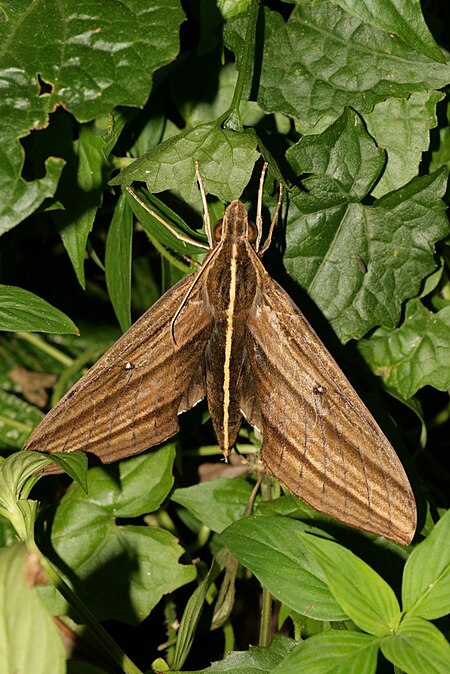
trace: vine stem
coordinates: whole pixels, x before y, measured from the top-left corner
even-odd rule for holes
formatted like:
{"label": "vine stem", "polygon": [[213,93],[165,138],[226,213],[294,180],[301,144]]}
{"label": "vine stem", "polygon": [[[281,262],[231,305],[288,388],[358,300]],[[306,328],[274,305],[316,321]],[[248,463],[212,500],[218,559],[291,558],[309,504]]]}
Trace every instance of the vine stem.
{"label": "vine stem", "polygon": [[[271,640],[271,629],[272,607],[272,597],[270,592],[263,584],[262,589],[262,595],[261,616],[259,636],[259,647],[269,647]],[[261,491],[264,502],[272,500],[272,485],[270,480],[268,481],[263,480],[261,484]]]}
{"label": "vine stem", "polygon": [[249,17],[245,36],[244,40],[240,66],[231,104],[228,110],[222,117],[224,121],[224,127],[236,131],[243,131],[239,108],[245,85],[253,70],[251,66],[251,61],[254,55],[256,38],[256,29],[259,11],[260,0],[252,0],[249,11]]}
{"label": "vine stem", "polygon": [[259,647],[267,647],[270,645],[271,637],[271,625],[272,603],[272,598],[268,589],[264,585],[262,588],[262,598],[261,617],[259,637]]}

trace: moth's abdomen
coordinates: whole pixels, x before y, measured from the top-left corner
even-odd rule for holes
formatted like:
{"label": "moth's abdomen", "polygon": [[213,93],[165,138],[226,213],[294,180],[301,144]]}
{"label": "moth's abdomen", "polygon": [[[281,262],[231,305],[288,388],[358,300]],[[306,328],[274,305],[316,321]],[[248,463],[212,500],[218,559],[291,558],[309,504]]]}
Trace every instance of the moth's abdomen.
{"label": "moth's abdomen", "polygon": [[241,425],[242,417],[240,406],[242,383],[242,368],[244,352],[244,327],[241,321],[237,321],[231,328],[226,320],[216,320],[215,325],[206,350],[206,383],[208,406],[219,445],[226,456],[234,444]]}

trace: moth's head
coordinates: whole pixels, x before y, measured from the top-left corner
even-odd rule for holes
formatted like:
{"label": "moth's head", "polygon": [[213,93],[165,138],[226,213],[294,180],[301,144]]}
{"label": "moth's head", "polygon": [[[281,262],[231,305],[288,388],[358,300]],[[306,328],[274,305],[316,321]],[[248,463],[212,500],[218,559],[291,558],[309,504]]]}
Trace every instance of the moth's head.
{"label": "moth's head", "polygon": [[248,241],[252,244],[256,241],[257,235],[257,229],[255,224],[249,220],[246,208],[239,200],[235,200],[225,209],[224,217],[213,225],[213,237],[215,242],[222,242],[226,240],[232,242]]}

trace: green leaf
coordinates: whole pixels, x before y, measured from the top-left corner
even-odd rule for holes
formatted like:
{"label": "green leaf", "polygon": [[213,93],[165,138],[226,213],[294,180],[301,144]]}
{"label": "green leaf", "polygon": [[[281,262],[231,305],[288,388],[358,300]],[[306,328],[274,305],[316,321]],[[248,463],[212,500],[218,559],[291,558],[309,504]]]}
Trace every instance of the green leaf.
{"label": "green leaf", "polygon": [[214,560],[207,575],[200,583],[187,602],[180,624],[177,637],[172,668],[176,670],[182,668],[192,646],[196,630],[201,616],[208,591],[211,585],[218,573],[219,569]]}
{"label": "green leaf", "polygon": [[437,125],[436,105],[443,97],[442,93],[433,91],[413,93],[407,100],[391,98],[377,104],[371,112],[364,115],[368,130],[375,139],[379,147],[383,147],[386,151],[388,159],[384,173],[372,192],[373,196],[380,197],[389,192],[399,188],[417,175],[422,157],[422,153],[429,149],[430,141],[430,130]]}
{"label": "green leaf", "polygon": [[108,158],[120,137],[125,126],[134,115],[134,111],[127,108],[114,108],[106,113],[95,118],[89,127],[92,133],[101,137],[104,142],[104,154]]}
{"label": "green leaf", "polygon": [[[268,501],[259,501],[256,506],[255,514],[266,516],[280,516],[300,520],[304,523],[316,527],[322,528],[322,525],[328,531],[339,532],[339,530],[348,531],[348,527],[344,524],[331,517],[319,512],[315,510],[304,501],[290,494],[281,496]],[[391,546],[398,551],[398,546],[383,538],[383,546]],[[367,532],[360,531],[358,534],[373,539],[374,535]]]}
{"label": "green leaf", "polygon": [[398,602],[393,591],[381,577],[367,564],[351,552],[336,543],[306,534],[300,534],[301,539],[309,553],[315,557],[323,572],[328,586],[333,595],[347,615],[362,629],[376,636],[382,636],[397,628],[401,615]]}
{"label": "green leaf", "polygon": [[[182,670],[184,674],[270,674],[277,665],[281,663],[295,645],[295,642],[287,637],[277,636],[272,641],[268,648],[250,646],[249,651],[233,651],[228,653],[223,661],[211,663],[211,666],[201,670],[191,671]],[[173,674],[182,674],[175,671]]]}
{"label": "green leaf", "polygon": [[0,285],[0,330],[13,332],[20,331],[29,331],[66,334],[79,334],[77,327],[66,315],[36,295],[24,289],[12,286]]}
{"label": "green leaf", "polygon": [[379,639],[369,635],[358,632],[341,630],[336,630],[312,636],[293,649],[280,665],[273,670],[270,674],[297,674],[301,672],[307,674],[348,674],[352,672],[359,674],[374,674],[376,670],[379,645]]}
{"label": "green leaf", "polygon": [[[192,580],[195,576],[195,568],[181,565],[177,562],[183,551],[174,536],[159,528],[147,526],[133,526],[123,523],[124,519],[139,517],[158,508],[167,495],[173,483],[172,468],[175,452],[174,444],[168,444],[159,449],[110,466],[91,469],[88,473],[88,495],[77,485],[72,485],[60,503],[52,527],[52,542],[59,559],[71,570],[71,578],[78,595],[89,605],[99,619],[114,618],[133,625],[145,618],[163,595]],[[123,520],[120,525],[116,518]]]}
{"label": "green leaf", "polygon": [[[0,235],[4,234],[39,208],[45,199],[54,196],[65,164],[65,160],[50,156],[45,162],[45,173],[44,177],[29,181],[25,181],[20,174],[23,161],[23,154],[19,148],[19,143],[9,143],[1,138],[4,134],[0,133],[0,177],[9,186],[1,192],[4,196],[0,203]],[[0,111],[2,106],[0,102]]]}
{"label": "green leaf", "polygon": [[403,398],[411,398],[422,386],[431,385],[440,390],[447,390],[450,385],[450,347],[448,338],[450,325],[450,307],[446,307],[435,313],[430,312],[419,300],[414,299],[406,303],[405,320],[398,328],[391,330],[380,328],[368,338],[362,340],[357,346],[364,358],[375,374],[382,377],[385,383],[398,391]]}
{"label": "green leaf", "polygon": [[319,620],[345,620],[347,616],[334,599],[326,586],[325,578],[320,567],[305,545],[302,533],[308,528],[304,524],[287,518],[257,516],[242,519],[231,525],[219,537],[245,567],[250,569],[262,584],[271,592],[273,596],[300,614]]}
{"label": "green leaf", "polygon": [[450,511],[447,511],[424,541],[413,550],[406,563],[403,578],[402,593],[403,609],[408,612],[408,616],[414,615],[422,618],[433,619],[442,617],[450,613],[450,550],[448,544],[450,537]]}
{"label": "green leaf", "polygon": [[171,499],[187,508],[203,523],[213,531],[220,533],[233,522],[243,517],[252,492],[252,486],[244,478],[236,477],[232,479],[223,477],[185,488],[176,489],[171,495]]}
{"label": "green leaf", "polygon": [[14,672],[27,672],[27,674],[65,674],[66,653],[57,627],[51,615],[42,602],[35,587],[39,570],[39,561],[36,553],[28,553],[24,545],[18,543],[12,547],[0,550],[0,600],[2,608],[2,619],[0,623],[0,670],[6,674]]}
{"label": "green leaf", "polygon": [[304,185],[313,196],[318,193],[316,198],[334,197],[336,207],[360,200],[367,194],[379,175],[385,163],[385,152],[378,148],[366,130],[359,116],[352,109],[346,109],[338,120],[320,134],[304,137],[287,151],[286,156],[296,175],[309,174],[323,180],[304,181]]}
{"label": "green leaf", "polygon": [[68,170],[64,172],[61,184],[60,191],[65,210],[55,211],[53,215],[63,242],[81,286],[85,288],[84,267],[84,260],[87,238],[92,228],[97,211],[102,202],[104,189],[109,173],[107,160],[105,154],[105,140],[100,136],[95,134],[88,125],[82,125],[78,140],[74,144],[74,157],[68,166]]}
{"label": "green leaf", "polygon": [[348,111],[321,135],[304,138],[288,152],[288,157],[296,173],[310,173],[310,177],[303,180],[300,187],[291,191],[289,207],[289,224],[286,234],[285,264],[288,271],[302,286],[318,306],[342,341],[361,336],[377,325],[393,327],[399,322],[403,300],[418,294],[422,278],[435,270],[434,244],[449,234],[449,226],[444,214],[445,203],[440,199],[446,188],[445,172],[417,178],[401,189],[384,197],[370,207],[358,202],[367,193],[377,176],[383,159],[354,112]]}
{"label": "green leaf", "polygon": [[[7,65],[13,57],[18,67],[11,83],[16,98],[29,97],[31,92],[36,96],[35,105],[47,112],[60,103],[75,113],[79,121],[86,121],[107,113],[117,105],[140,106],[147,100],[150,77],[154,71],[172,60],[179,48],[178,27],[184,18],[179,2],[172,0],[152,3],[151,12],[143,8],[139,0],[129,0],[125,6],[112,2],[107,4],[108,12],[94,0],[88,0],[83,7],[83,12],[74,14],[63,12],[56,2],[38,3],[31,8],[25,0],[3,3],[6,19],[3,23],[2,39],[9,35],[8,49],[2,58]],[[36,71],[40,72],[42,79],[53,85],[50,95],[38,98]],[[109,79],[97,77],[101,72],[110,74]],[[64,44],[59,38],[63,33],[65,37]],[[16,107],[13,100],[9,105]]]}
{"label": "green leaf", "polygon": [[[5,548],[13,546],[17,541],[17,536],[16,531],[14,527],[8,518],[0,515],[0,549]],[[1,466],[1,460],[0,463]]]}
{"label": "green leaf", "polygon": [[106,281],[109,295],[122,331],[124,332],[131,326],[131,272],[132,250],[133,217],[129,202],[123,193],[118,200],[108,232],[105,255]]}
{"label": "green leaf", "polygon": [[[439,129],[439,135],[436,141],[435,147],[432,148],[431,154],[430,171],[434,171],[446,165],[447,170],[450,170],[450,126],[445,126]],[[450,115],[450,106],[447,101],[447,119]]]}
{"label": "green leaf", "polygon": [[247,10],[250,4],[251,4],[251,0],[218,0],[218,6],[220,9],[221,13],[224,18],[230,18],[234,16]]}
{"label": "green leaf", "polygon": [[77,482],[86,494],[88,490],[87,480],[88,470],[88,461],[86,453],[76,451],[78,452],[67,453],[61,452],[62,453],[43,454],[47,457],[62,470],[68,474],[71,478]]}
{"label": "green leaf", "polygon": [[16,452],[0,462],[0,515],[8,519],[13,526],[19,538],[23,541],[32,543],[34,535],[34,528],[37,506],[37,502],[28,499],[30,491],[39,479],[43,469],[51,463],[50,459],[36,452]]}
{"label": "green leaf", "polygon": [[207,193],[215,195],[225,201],[232,201],[241,195],[248,181],[259,155],[256,150],[257,140],[254,135],[221,129],[215,122],[200,126],[171,138],[151,150],[122,171],[117,177],[110,181],[111,185],[129,186],[133,181],[145,181],[150,192],[156,193],[175,188],[185,201],[195,207],[201,208],[201,199],[195,175],[195,161],[199,161],[201,174]]}
{"label": "green leaf", "polygon": [[421,448],[425,448],[427,443],[427,426],[423,406],[420,399],[416,397],[414,397],[407,399],[400,395],[397,390],[386,386],[385,389],[387,393],[411,411],[417,418],[420,423],[421,431],[419,441]]}
{"label": "green leaf", "polygon": [[37,452],[16,452],[0,462],[0,505],[6,512],[12,512],[17,509],[18,501],[27,499],[30,491],[39,478],[36,474],[50,464],[51,460],[47,457]]}
{"label": "green leaf", "polygon": [[[29,182],[21,177],[24,155],[18,139],[27,135],[30,131],[44,128],[48,123],[50,113],[60,105],[69,110],[82,122],[107,114],[117,105],[142,106],[147,98],[153,73],[175,57],[179,48],[179,26],[184,17],[179,0],[164,0],[152,3],[151,11],[143,7],[140,0],[127,0],[126,4],[111,2],[100,4],[95,0],[86,0],[81,11],[72,12],[71,3],[51,1],[30,3],[26,0],[6,0],[2,4],[2,20],[0,24],[0,40],[4,47],[0,61],[2,73],[2,96],[0,102],[0,117],[2,121],[0,136],[0,179],[3,189],[3,199],[0,206],[0,231],[8,230],[36,209],[46,197],[53,195],[65,161],[52,157],[47,161],[45,177]],[[49,91],[41,91],[38,76],[48,85]]]}
{"label": "green leaf", "polygon": [[447,674],[450,670],[450,645],[441,632],[432,623],[420,618],[406,616],[396,633],[384,639],[381,643],[381,649],[385,657],[407,674]]}
{"label": "green leaf", "polygon": [[[379,30],[331,3],[306,0],[297,4],[287,21],[277,12],[266,10],[263,60],[258,91],[258,102],[266,112],[282,112],[294,118],[297,130],[303,134],[319,132],[341,115],[344,108],[348,105],[363,113],[371,110],[374,105],[388,98],[406,98],[414,92],[442,88],[449,80],[449,65],[435,62],[411,48],[391,33]],[[245,27],[245,17],[237,17],[225,27],[226,44],[234,51],[240,51]],[[280,77],[280,63],[284,67]]]}
{"label": "green leaf", "polygon": [[419,0],[383,0],[382,5],[378,6],[365,0],[333,0],[349,13],[360,18],[364,21],[391,33],[395,33],[407,44],[415,50],[420,52],[426,56],[444,64],[445,60],[442,52],[434,40],[423,17]]}

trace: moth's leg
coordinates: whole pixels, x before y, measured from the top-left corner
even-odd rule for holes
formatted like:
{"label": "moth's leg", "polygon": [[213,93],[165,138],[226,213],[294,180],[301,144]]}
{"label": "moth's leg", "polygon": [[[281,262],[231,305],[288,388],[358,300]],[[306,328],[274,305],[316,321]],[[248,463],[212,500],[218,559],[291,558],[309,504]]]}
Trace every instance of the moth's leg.
{"label": "moth's leg", "polygon": [[131,188],[132,187],[127,187],[126,190],[141,206],[157,220],[162,224],[178,239],[185,243],[207,250],[209,250],[210,247],[204,244],[194,240],[189,237],[183,235],[178,232],[166,221],[154,211],[137,196]]}
{"label": "moth's leg", "polygon": [[195,164],[195,169],[200,191],[203,206],[204,218],[205,229],[207,236],[209,244],[209,248],[213,248],[213,242],[211,224],[209,214],[208,207],[205,190],[202,178],[200,172],[200,164],[196,159]]}
{"label": "moth's leg", "polygon": [[256,224],[257,232],[257,236],[255,244],[255,249],[258,253],[262,235],[263,228],[262,217],[262,204],[263,190],[266,172],[268,166],[268,162],[264,160],[263,166],[261,172],[258,192],[257,203]]}
{"label": "moth's leg", "polygon": [[263,475],[260,475],[257,480],[255,484],[251,494],[246,505],[244,516],[250,516],[252,513],[254,502],[257,494],[259,490],[263,479]]}
{"label": "moth's leg", "polygon": [[270,244],[274,228],[277,221],[282,202],[283,186],[280,182],[279,189],[279,195],[277,204],[276,209],[271,222],[269,233],[265,242],[258,254],[261,258],[265,252],[268,248]]}
{"label": "moth's leg", "polygon": [[183,255],[183,259],[187,261],[188,263],[192,265],[198,269],[201,267],[201,263],[198,262],[190,257],[186,255]]}

